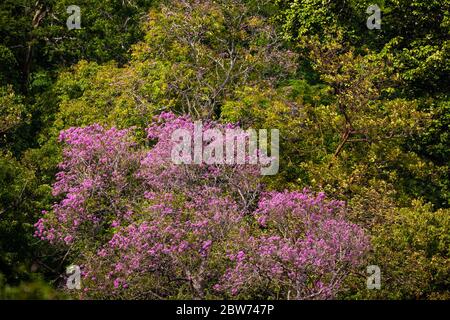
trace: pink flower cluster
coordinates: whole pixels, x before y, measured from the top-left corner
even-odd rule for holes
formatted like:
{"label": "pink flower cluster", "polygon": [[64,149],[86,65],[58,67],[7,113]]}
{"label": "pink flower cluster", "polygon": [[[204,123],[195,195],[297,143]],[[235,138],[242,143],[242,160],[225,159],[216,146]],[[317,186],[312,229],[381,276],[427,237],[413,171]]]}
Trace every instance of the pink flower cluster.
{"label": "pink flower cluster", "polygon": [[[194,130],[194,122],[187,116],[178,117],[171,113],[163,113],[156,119],[156,123],[147,129],[148,139],[157,141],[156,145],[145,155],[141,162],[141,168],[138,174],[139,177],[146,181],[146,188],[156,192],[177,190],[190,195],[194,198],[201,194],[204,187],[216,187],[221,189],[225,189],[230,193],[239,194],[239,201],[244,207],[250,205],[247,201],[254,195],[255,190],[259,191],[259,183],[260,165],[243,164],[230,166],[223,164],[219,164],[209,165],[205,163],[194,165],[175,165],[172,160],[171,153],[175,144],[172,140],[172,134],[175,130],[184,129],[193,134]],[[210,121],[202,124],[203,133],[210,128],[214,128],[223,131],[234,126],[230,124],[225,125]]]}
{"label": "pink flower cluster", "polygon": [[[201,298],[210,297],[313,298],[332,298],[338,291],[343,279],[360,264],[368,245],[367,238],[359,227],[346,221],[344,203],[337,201],[328,201],[322,193],[314,195],[305,190],[301,192],[263,192],[258,165],[176,165],[171,160],[171,131],[181,128],[193,129],[192,119],[163,112],[147,130],[148,136],[154,143],[152,147],[137,145],[133,140],[132,130],[106,129],[98,125],[81,128],[72,128],[62,132],[60,138],[65,144],[62,163],[53,188],[54,195],[60,199],[36,224],[36,236],[53,243],[72,246],[75,257],[73,263],[83,265],[84,286],[83,295],[98,298],[162,298],[182,296]],[[214,126],[223,129],[229,126],[211,122],[204,127]]]}
{"label": "pink flower cluster", "polygon": [[135,144],[130,137],[130,130],[106,129],[97,124],[83,128],[71,128],[61,132],[59,140],[68,146],[63,150],[63,161],[59,166],[60,171],[56,174],[56,181],[53,186],[53,196],[64,198],[53,206],[52,215],[46,214],[36,224],[36,235],[51,242],[63,241],[69,245],[74,239],[94,236],[101,225],[105,223],[110,223],[112,219],[125,219],[129,217],[131,208],[127,203],[127,197],[133,194],[130,187],[133,179],[133,172],[137,169],[140,158],[139,152],[134,152]]}
{"label": "pink flower cluster", "polygon": [[350,272],[352,267],[360,264],[368,247],[368,239],[361,228],[344,220],[345,214],[344,203],[337,201],[326,201],[324,193],[320,193],[315,196],[305,190],[301,192],[271,192],[262,196],[255,214],[256,219],[263,230],[258,236],[253,236],[250,229],[237,254],[232,254],[228,256],[234,263],[225,273],[220,283],[216,285],[215,289],[220,291],[227,290],[234,294],[247,291],[263,294],[264,290],[271,287],[276,288],[285,294],[284,298],[300,299],[325,298],[333,298],[346,275]]}

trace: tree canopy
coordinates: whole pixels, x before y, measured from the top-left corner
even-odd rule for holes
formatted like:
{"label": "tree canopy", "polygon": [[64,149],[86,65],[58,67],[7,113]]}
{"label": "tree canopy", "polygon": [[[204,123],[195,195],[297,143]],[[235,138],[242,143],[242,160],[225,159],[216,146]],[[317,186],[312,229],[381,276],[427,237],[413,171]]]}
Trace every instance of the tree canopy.
{"label": "tree canopy", "polygon": [[[287,0],[267,1],[239,0],[167,0],[80,0],[81,28],[67,29],[71,0],[3,0],[0,11],[0,298],[191,299],[449,299],[450,198],[449,83],[450,0],[384,0],[377,2],[381,15],[380,29],[367,28],[369,0]],[[224,132],[229,128],[278,129],[280,166],[276,176],[259,176],[257,166],[227,165],[179,166],[170,161],[173,131],[183,128],[192,133],[195,120]],[[69,290],[66,286],[66,266],[81,265],[83,290]],[[379,266],[383,275],[381,290],[366,289],[367,265]]]}

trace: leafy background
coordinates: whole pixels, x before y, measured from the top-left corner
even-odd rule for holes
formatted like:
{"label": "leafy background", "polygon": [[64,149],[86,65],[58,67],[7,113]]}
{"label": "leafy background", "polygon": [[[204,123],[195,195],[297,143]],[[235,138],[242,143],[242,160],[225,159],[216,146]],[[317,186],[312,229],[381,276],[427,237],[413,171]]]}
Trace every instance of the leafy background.
{"label": "leafy background", "polygon": [[372,237],[372,249],[366,263],[379,265],[383,273],[382,290],[366,290],[364,270],[348,278],[339,295],[343,299],[448,299],[450,275],[449,184],[449,131],[450,111],[449,88],[450,20],[448,0],[379,0],[383,21],[380,30],[368,30],[366,9],[372,1],[344,0],[210,1],[86,0],[76,1],[82,12],[82,29],[68,31],[65,22],[68,16],[65,9],[73,2],[64,0],[3,0],[0,8],[0,298],[68,298],[68,293],[62,290],[64,270],[70,259],[66,252],[34,237],[34,225],[44,210],[50,210],[55,200],[50,191],[62,154],[57,138],[61,130],[95,123],[122,128],[136,127],[142,139],[154,116],[166,111],[225,122],[238,122],[244,127],[280,129],[281,143],[280,173],[264,182],[273,190],[300,190],[307,186],[314,191],[325,191],[330,197],[345,201],[353,221],[366,229]]}

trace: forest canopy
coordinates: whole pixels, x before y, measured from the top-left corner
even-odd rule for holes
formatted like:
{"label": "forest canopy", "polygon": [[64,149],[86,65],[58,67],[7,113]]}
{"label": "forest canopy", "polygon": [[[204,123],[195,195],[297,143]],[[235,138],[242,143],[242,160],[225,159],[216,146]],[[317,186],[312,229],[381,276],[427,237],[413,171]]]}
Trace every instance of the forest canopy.
{"label": "forest canopy", "polygon": [[[68,21],[77,12],[66,9],[75,3],[64,0],[4,0],[0,5],[0,299],[450,299],[450,145],[449,134],[450,112],[450,0],[377,0],[380,15],[379,28],[368,28],[373,1],[359,0],[215,0],[126,0],[78,0],[80,27],[68,28]],[[171,162],[173,146],[172,133],[178,129],[194,134],[199,120],[204,124],[203,136],[212,127],[220,133],[232,129],[279,130],[279,169],[275,175],[260,175],[260,163],[181,165]],[[66,268],[75,265],[81,269],[81,290],[68,288]],[[368,266],[376,266],[381,272],[381,287],[368,289]]]}

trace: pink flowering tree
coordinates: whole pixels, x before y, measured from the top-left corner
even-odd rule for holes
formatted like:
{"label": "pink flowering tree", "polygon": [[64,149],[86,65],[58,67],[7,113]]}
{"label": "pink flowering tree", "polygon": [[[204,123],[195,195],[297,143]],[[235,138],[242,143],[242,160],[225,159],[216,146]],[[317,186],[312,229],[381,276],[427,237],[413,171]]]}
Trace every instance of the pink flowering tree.
{"label": "pink flowering tree", "polygon": [[135,189],[139,184],[135,177],[135,172],[139,168],[141,153],[136,150],[136,145],[131,138],[129,130],[105,129],[97,124],[84,128],[71,128],[60,133],[59,141],[67,144],[63,151],[63,161],[60,165],[53,188],[53,195],[61,200],[53,206],[52,213],[44,212],[44,217],[38,221],[36,235],[53,243],[63,243],[67,245],[82,243],[89,245],[106,236],[112,224],[116,221],[130,221],[133,210],[133,205],[139,200],[136,196]]}
{"label": "pink flowering tree", "polygon": [[[50,212],[46,212],[36,224],[36,236],[68,250],[70,263],[81,265],[83,290],[79,294],[79,298],[138,299],[190,298],[271,298],[294,299],[331,298],[335,296],[346,276],[361,265],[368,243],[363,231],[357,226],[346,221],[344,203],[327,200],[324,194],[314,195],[308,192],[264,192],[259,175],[260,164],[175,164],[170,156],[174,146],[171,136],[174,130],[183,128],[192,133],[194,126],[190,117],[178,117],[170,113],[162,113],[147,131],[151,147],[134,143],[133,130],[106,129],[98,125],[81,128],[72,128],[61,132],[60,139],[65,145],[62,164],[52,191],[58,200]],[[203,128],[215,127],[222,131],[231,126],[209,121]]]}
{"label": "pink flowering tree", "polygon": [[220,292],[228,292],[232,295],[242,295],[263,298],[269,296],[274,296],[284,299],[319,299],[334,298],[343,280],[355,266],[360,265],[369,241],[360,227],[346,221],[344,203],[337,201],[326,201],[324,192],[314,195],[305,190],[301,192],[270,192],[262,195],[254,215],[257,222],[257,228],[248,227],[235,251],[227,255],[233,263],[225,272],[220,282],[213,287]]}

